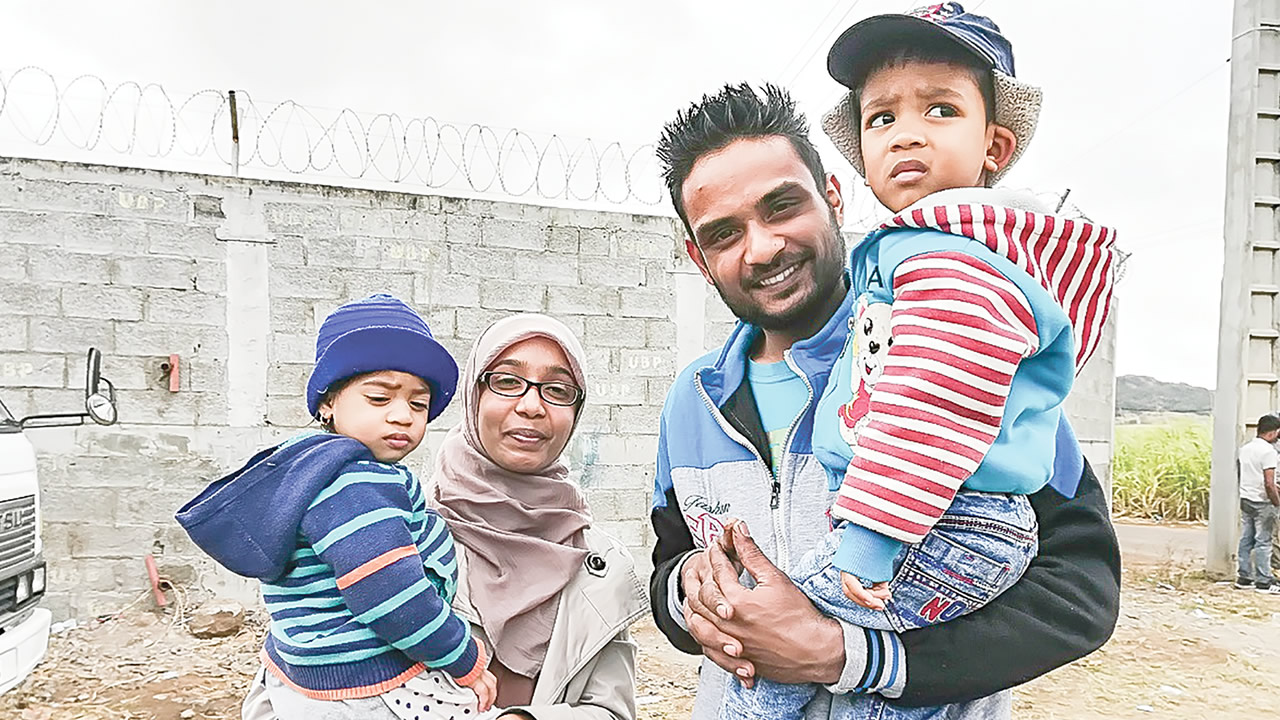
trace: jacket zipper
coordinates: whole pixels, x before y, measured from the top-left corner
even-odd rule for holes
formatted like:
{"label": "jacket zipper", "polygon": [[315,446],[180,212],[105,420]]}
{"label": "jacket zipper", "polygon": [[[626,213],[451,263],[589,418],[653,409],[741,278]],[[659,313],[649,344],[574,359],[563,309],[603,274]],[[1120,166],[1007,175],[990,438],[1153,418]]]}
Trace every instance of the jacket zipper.
{"label": "jacket zipper", "polygon": [[[807,412],[814,399],[813,388],[807,376],[793,360],[792,351],[788,347],[783,354],[784,360],[793,373],[800,377],[807,388],[808,396],[800,412],[793,420],[782,448],[782,455],[778,473],[774,480],[774,495],[771,505],[776,511],[780,506],[781,490],[780,477],[787,476],[788,459],[792,454],[790,449],[800,420]],[[782,526],[783,512],[775,512],[775,531],[780,540],[779,565],[784,572],[789,571],[790,557],[788,535]]]}

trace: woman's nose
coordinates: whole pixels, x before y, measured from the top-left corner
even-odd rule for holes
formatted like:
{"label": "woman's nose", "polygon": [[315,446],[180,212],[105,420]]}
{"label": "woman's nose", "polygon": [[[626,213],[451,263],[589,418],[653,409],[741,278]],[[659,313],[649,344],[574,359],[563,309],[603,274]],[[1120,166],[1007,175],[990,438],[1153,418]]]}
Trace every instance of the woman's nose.
{"label": "woman's nose", "polygon": [[517,411],[526,416],[538,416],[545,412],[540,394],[537,387],[529,386],[527,390],[519,399],[516,407]]}

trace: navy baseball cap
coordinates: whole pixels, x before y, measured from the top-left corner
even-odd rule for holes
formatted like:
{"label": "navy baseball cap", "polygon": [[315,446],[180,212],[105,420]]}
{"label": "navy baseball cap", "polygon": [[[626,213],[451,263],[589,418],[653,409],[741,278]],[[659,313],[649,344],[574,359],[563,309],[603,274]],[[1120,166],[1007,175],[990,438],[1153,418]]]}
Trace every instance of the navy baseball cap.
{"label": "navy baseball cap", "polygon": [[835,41],[828,54],[827,64],[829,75],[852,91],[860,85],[874,62],[896,48],[941,41],[956,44],[972,53],[976,58],[992,69],[1010,77],[1015,77],[1013,48],[995,23],[987,17],[966,12],[960,3],[950,2],[921,7],[904,14],[887,14],[870,17],[851,26]]}

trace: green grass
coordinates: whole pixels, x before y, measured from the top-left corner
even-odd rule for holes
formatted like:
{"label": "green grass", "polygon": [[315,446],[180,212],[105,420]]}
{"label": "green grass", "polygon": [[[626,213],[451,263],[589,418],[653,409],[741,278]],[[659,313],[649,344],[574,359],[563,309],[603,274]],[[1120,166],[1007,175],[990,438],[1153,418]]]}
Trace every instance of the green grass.
{"label": "green grass", "polygon": [[1176,421],[1161,425],[1120,425],[1116,427],[1116,443],[1113,464],[1113,507],[1116,514],[1160,520],[1178,520],[1201,521],[1207,518],[1211,457],[1211,422],[1207,419]]}

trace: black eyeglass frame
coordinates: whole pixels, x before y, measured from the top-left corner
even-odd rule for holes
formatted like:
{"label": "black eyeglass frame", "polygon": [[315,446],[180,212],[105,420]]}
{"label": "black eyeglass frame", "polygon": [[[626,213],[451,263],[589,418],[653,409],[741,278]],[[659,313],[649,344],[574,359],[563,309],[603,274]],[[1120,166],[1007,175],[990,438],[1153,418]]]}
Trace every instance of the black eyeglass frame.
{"label": "black eyeglass frame", "polygon": [[[553,381],[535,382],[516,374],[502,371],[489,371],[480,375],[478,382],[495,394],[505,397],[517,398],[522,397],[529,392],[530,388],[536,388],[540,398],[549,404],[559,407],[574,407],[582,403],[585,398],[585,390],[571,383],[557,380]],[[547,385],[557,385],[572,389],[577,392],[575,399],[568,403],[561,403],[547,397],[543,389]],[[516,379],[525,384],[518,392],[510,393],[499,390],[492,386],[491,379],[495,376],[502,376]]]}

